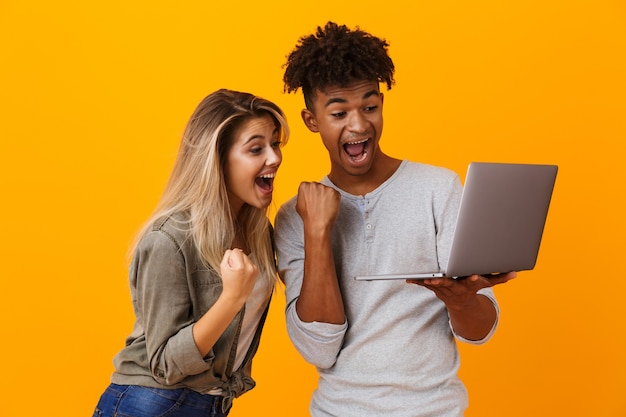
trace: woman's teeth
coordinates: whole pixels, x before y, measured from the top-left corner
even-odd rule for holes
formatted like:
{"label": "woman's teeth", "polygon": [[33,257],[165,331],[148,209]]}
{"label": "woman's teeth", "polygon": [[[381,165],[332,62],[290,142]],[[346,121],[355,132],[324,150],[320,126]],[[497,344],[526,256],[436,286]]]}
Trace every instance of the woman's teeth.
{"label": "woman's teeth", "polygon": [[260,187],[265,190],[270,190],[272,187],[273,180],[275,176],[275,172],[271,174],[265,174],[257,177],[256,180],[256,184]]}

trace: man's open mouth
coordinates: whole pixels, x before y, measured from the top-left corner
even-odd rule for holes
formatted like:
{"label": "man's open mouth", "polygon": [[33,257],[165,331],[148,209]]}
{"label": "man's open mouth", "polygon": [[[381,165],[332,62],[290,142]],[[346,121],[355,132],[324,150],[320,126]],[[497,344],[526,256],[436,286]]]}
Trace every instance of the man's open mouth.
{"label": "man's open mouth", "polygon": [[349,158],[356,162],[363,160],[367,155],[368,146],[369,142],[369,139],[363,139],[361,140],[347,143],[343,145],[343,147]]}

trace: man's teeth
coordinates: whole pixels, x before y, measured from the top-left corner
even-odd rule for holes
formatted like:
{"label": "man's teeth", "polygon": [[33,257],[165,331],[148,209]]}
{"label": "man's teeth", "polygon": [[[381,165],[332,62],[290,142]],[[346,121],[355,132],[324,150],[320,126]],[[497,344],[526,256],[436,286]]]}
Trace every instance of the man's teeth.
{"label": "man's teeth", "polygon": [[365,138],[367,139],[363,139],[359,141],[349,142],[346,144],[350,145],[354,145],[366,142],[369,139]]}

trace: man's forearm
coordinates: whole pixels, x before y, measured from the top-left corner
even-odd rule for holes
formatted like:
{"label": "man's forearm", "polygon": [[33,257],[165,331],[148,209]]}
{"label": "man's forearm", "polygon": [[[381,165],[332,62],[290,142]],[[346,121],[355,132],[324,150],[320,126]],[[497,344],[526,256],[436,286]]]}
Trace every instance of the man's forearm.
{"label": "man's forearm", "polygon": [[305,322],[311,322],[315,321],[336,324],[344,324],[345,316],[343,302],[337,278],[331,244],[330,233],[321,233],[317,236],[309,236],[305,231],[305,249],[304,276],[300,295],[296,303],[296,310],[301,320]]}
{"label": "man's forearm", "polygon": [[457,335],[465,339],[475,341],[481,340],[487,336],[492,329],[497,319],[497,313],[492,301],[488,297],[476,293],[476,297],[464,306],[448,307],[451,325]]}

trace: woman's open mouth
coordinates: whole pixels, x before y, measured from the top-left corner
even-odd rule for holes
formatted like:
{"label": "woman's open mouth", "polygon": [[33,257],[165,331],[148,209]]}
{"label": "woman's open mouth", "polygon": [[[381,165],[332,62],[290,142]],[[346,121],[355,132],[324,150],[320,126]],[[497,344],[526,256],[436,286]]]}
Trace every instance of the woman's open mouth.
{"label": "woman's open mouth", "polygon": [[272,192],[273,190],[273,182],[275,177],[275,173],[270,173],[272,174],[266,174],[258,176],[255,181],[256,185],[260,188],[265,192]]}

